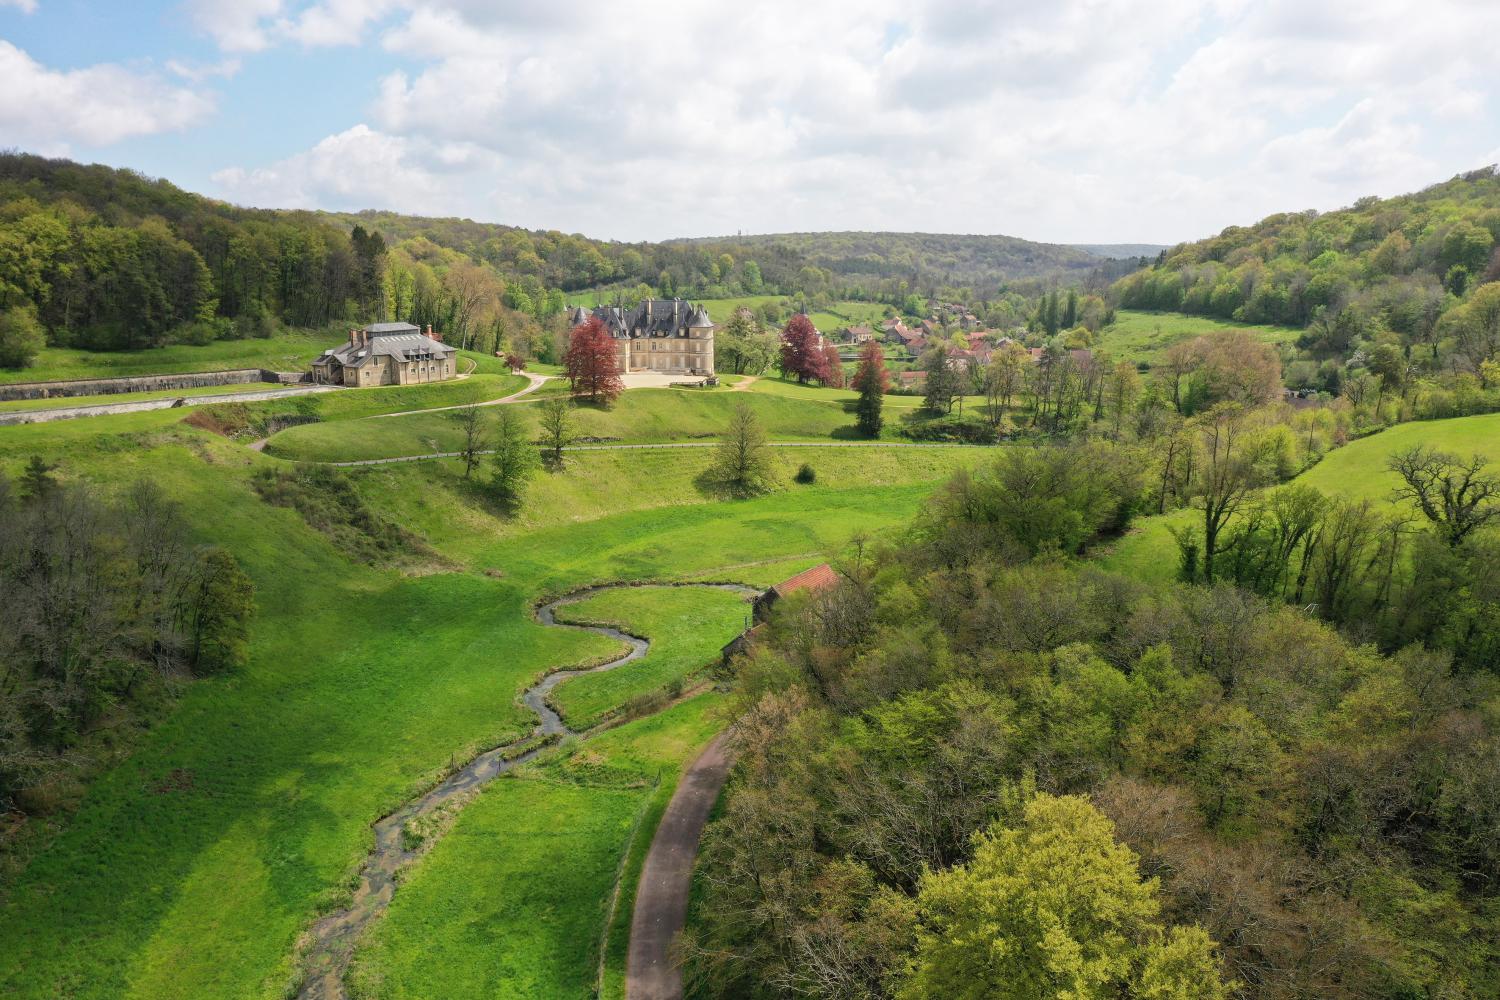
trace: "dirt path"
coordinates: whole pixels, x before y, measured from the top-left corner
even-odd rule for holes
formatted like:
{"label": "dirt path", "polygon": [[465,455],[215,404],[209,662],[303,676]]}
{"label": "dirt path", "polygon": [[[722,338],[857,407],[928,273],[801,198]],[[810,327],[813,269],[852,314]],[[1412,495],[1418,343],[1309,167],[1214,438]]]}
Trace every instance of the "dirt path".
{"label": "dirt path", "polygon": [[[535,614],[541,624],[601,634],[629,645],[626,654],[592,668],[554,670],[524,692],[521,700],[539,717],[532,734],[480,753],[441,783],[373,824],[375,846],[365,860],[350,904],[319,919],[309,929],[299,947],[299,962],[304,974],[297,1000],[347,1000],[344,982],[358,940],[369,925],[387,910],[397,889],[397,872],[418,857],[422,850],[409,848],[405,834],[409,823],[445,807],[460,810],[471,793],[493,779],[536,757],[556,736],[588,736],[571,730],[546,699],[561,682],[581,675],[612,670],[641,658],[650,648],[649,640],[609,627],[566,624],[556,621],[557,609],[603,592],[631,585],[617,584],[582,588],[540,607]],[[739,584],[664,583],[668,586],[694,586],[752,594],[759,591]]]}
{"label": "dirt path", "polygon": [[760,380],[760,376],[749,375],[732,385],[728,391],[748,391],[753,384]]}
{"label": "dirt path", "polygon": [[672,961],[671,946],[677,934],[684,928],[691,886],[692,873],[702,831],[733,764],[727,734],[719,734],[684,773],[658,827],[642,870],[634,906],[626,970],[626,1000],[682,1000],[683,984],[680,968]]}

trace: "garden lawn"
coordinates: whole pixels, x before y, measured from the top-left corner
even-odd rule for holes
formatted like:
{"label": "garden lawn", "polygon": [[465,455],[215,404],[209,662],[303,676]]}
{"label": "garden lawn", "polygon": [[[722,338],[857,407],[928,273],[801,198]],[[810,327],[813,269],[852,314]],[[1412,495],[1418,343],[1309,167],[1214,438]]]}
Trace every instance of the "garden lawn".
{"label": "garden lawn", "polygon": [[1218,330],[1249,330],[1259,341],[1280,346],[1293,343],[1303,331],[1297,328],[1227,322],[1222,320],[1176,313],[1118,310],[1114,324],[1104,329],[1096,338],[1095,348],[1107,351],[1112,358],[1151,365],[1159,361],[1163,351],[1175,343]]}
{"label": "garden lawn", "polygon": [[[160,412],[0,429],[0,462],[12,475],[30,453],[62,461],[62,477],[84,476],[116,488],[147,475],[180,501],[200,538],[229,547],[256,582],[258,607],[248,666],[234,674],[189,685],[171,716],[142,739],[133,755],[95,780],[62,829],[5,891],[0,911],[0,995],[17,998],[282,998],[293,980],[293,943],[317,913],[336,904],[369,846],[369,824],[477,750],[518,736],[532,725],[515,696],[545,671],[605,655],[613,644],[599,636],[537,625],[528,610],[538,597],[601,581],[737,575],[732,569],[825,558],[858,530],[885,532],[908,522],[941,469],[886,464],[892,485],[873,485],[852,465],[813,487],[792,487],[756,500],[712,504],[686,490],[703,455],[688,452],[656,496],[656,478],[618,466],[599,479],[619,486],[583,514],[555,500],[586,493],[587,463],[543,479],[514,523],[502,518],[441,464],[356,472],[360,492],[417,531],[462,571],[415,577],[353,563],[289,509],[267,507],[248,486],[252,470],[275,462]],[[618,852],[620,819],[635,808],[610,794],[601,804],[594,838]],[[556,880],[555,870],[529,870],[533,881],[513,888],[538,895]],[[383,421],[344,422],[352,434]]]}
{"label": "garden lawn", "polygon": [[[617,874],[633,844],[647,844],[681,769],[723,724],[710,711],[718,698],[702,696],[585,741],[570,742],[545,761],[488,785],[458,818],[453,829],[405,879],[386,917],[373,928],[358,954],[352,980],[355,995],[376,1000],[409,1000],[511,997],[565,1000],[592,996]],[[625,873],[631,894],[621,899],[622,914],[628,914],[640,858]]]}
{"label": "garden lawn", "polygon": [[[1466,458],[1476,453],[1500,463],[1500,413],[1477,416],[1400,424],[1330,451],[1321,461],[1292,481],[1314,487],[1327,494],[1357,500],[1367,499],[1382,505],[1393,505],[1392,493],[1401,479],[1386,467],[1391,455],[1415,445],[1425,445]],[[1101,554],[1100,563],[1109,569],[1143,580],[1170,580],[1177,571],[1177,547],[1170,528],[1202,523],[1200,511],[1178,510],[1164,516],[1143,518],[1129,533]]]}
{"label": "garden lawn", "polygon": [[728,591],[693,587],[640,587],[606,592],[558,609],[557,619],[562,622],[612,626],[652,640],[646,656],[619,669],[576,677],[558,686],[550,698],[571,728],[582,731],[596,724],[632,698],[658,692],[671,685],[679,685],[707,665],[718,661],[722,647],[747,626],[750,607],[744,595]]}

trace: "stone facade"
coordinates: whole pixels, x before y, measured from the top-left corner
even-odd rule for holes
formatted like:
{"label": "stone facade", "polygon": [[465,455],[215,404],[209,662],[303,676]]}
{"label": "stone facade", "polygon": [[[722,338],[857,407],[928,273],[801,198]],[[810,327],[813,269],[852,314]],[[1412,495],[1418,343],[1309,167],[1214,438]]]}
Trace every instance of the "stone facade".
{"label": "stone facade", "polygon": [[429,326],[425,335],[417,326],[407,323],[382,323],[351,331],[349,343],[324,352],[312,364],[312,380],[317,383],[357,387],[418,384],[452,379],[456,374],[456,349],[441,342],[441,337]]}
{"label": "stone facade", "polygon": [[627,311],[619,307],[599,306],[591,311],[575,306],[569,313],[570,325],[577,326],[592,317],[599,318],[616,342],[619,367],[622,372],[641,371],[703,375],[714,375],[714,325],[704,308],[675,297],[669,300],[645,299],[636,309]]}

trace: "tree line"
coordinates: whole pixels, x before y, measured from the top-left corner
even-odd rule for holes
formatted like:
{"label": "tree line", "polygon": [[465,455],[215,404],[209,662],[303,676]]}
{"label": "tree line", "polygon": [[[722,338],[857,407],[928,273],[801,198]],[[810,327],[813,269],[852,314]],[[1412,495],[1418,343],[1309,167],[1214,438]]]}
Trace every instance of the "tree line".
{"label": "tree line", "polygon": [[245,662],[248,626],[254,611],[253,586],[232,555],[222,548],[195,543],[178,504],[150,479],[137,481],[112,498],[81,482],[59,482],[54,469],[35,457],[17,483],[0,473],[0,625],[0,808],[46,809],[45,787],[72,764],[77,750],[106,718],[129,717],[167,696],[182,680],[229,671]]}
{"label": "tree line", "polygon": [[[1385,653],[1303,609],[1230,584],[1221,565],[1212,582],[1153,584],[1104,572],[1074,555],[1120,533],[1151,501],[1148,457],[1128,445],[1100,439],[1007,449],[978,473],[957,475],[929,501],[901,543],[877,547],[856,538],[836,589],[779,603],[754,650],[729,666],[738,756],[721,813],[705,832],[701,897],[685,943],[691,986],[706,995],[842,997],[1233,996],[1250,998],[1490,996],[1500,985],[1495,899],[1500,886],[1500,801],[1493,793],[1500,738],[1491,704],[1500,663],[1462,658],[1420,636]],[[1432,456],[1406,456],[1421,470]]]}

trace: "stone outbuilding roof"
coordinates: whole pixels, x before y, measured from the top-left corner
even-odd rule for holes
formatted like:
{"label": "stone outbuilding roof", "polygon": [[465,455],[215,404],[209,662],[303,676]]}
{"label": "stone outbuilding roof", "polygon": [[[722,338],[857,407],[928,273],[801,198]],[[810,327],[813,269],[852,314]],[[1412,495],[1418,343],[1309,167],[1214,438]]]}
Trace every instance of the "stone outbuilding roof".
{"label": "stone outbuilding roof", "polygon": [[325,363],[332,359],[347,367],[359,368],[381,357],[392,357],[399,361],[446,359],[456,353],[456,349],[422,333],[419,327],[409,323],[378,323],[352,332],[350,342],[322,353],[315,363]]}

